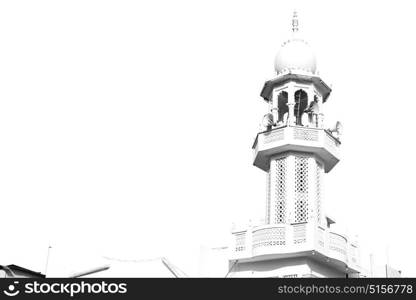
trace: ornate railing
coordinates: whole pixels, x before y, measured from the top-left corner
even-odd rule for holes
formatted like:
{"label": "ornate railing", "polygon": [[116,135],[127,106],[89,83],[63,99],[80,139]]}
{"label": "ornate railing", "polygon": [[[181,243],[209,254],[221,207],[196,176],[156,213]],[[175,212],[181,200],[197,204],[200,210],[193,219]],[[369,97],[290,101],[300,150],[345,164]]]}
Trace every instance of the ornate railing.
{"label": "ornate railing", "polygon": [[319,136],[320,130],[316,129],[301,127],[293,127],[293,138],[296,140],[313,141],[317,141],[319,140]]}
{"label": "ornate railing", "polygon": [[243,232],[238,232],[234,233],[235,239],[235,246],[234,250],[237,252],[245,251],[246,249],[246,231],[241,231]]}
{"label": "ornate railing", "polygon": [[333,257],[342,261],[347,261],[347,239],[343,236],[340,235],[336,233],[330,232],[329,235],[329,247],[328,247],[331,252]]}
{"label": "ornate railing", "polygon": [[285,128],[280,128],[269,132],[265,132],[264,135],[265,135],[264,139],[264,143],[269,143],[282,140],[285,138],[284,129]]}
{"label": "ornate railing", "polygon": [[253,231],[253,249],[255,249],[259,247],[265,247],[285,245],[286,243],[286,228],[284,227],[272,227],[268,228],[264,228],[256,230]]}
{"label": "ornate railing", "polygon": [[254,154],[254,165],[266,171],[268,170],[270,157],[276,154],[288,151],[294,151],[312,153],[316,154],[319,157],[325,162],[325,170],[328,172],[339,160],[339,150],[340,142],[328,131],[323,129],[299,126],[283,126],[285,127],[276,128],[272,130],[259,133],[256,138],[253,148]]}
{"label": "ornate railing", "polygon": [[355,266],[359,265],[359,251],[356,245],[352,243],[344,236],[334,232],[331,232],[326,228],[309,223],[300,223],[296,224],[279,224],[251,227],[246,230],[242,230],[233,232],[233,237],[232,256],[236,259],[247,258],[265,255],[278,255],[283,253],[310,252],[316,251],[330,258]]}

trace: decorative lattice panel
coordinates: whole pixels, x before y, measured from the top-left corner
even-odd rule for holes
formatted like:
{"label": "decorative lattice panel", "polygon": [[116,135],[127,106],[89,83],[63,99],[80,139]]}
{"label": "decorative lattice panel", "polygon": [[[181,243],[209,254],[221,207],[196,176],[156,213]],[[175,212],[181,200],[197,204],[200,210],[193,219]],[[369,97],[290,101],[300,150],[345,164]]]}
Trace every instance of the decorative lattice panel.
{"label": "decorative lattice panel", "polygon": [[308,163],[309,157],[299,157],[298,155],[295,159],[295,204],[294,211],[295,209],[294,223],[308,222],[308,178],[309,174],[308,167]]}
{"label": "decorative lattice panel", "polygon": [[275,218],[274,222],[277,224],[286,222],[286,191],[287,169],[287,158],[282,158],[277,160],[276,161],[276,172],[275,195]]}
{"label": "decorative lattice panel", "polygon": [[313,141],[318,141],[319,135],[319,131],[314,129],[299,128],[295,127],[294,130],[294,139],[300,140]]}
{"label": "decorative lattice panel", "polygon": [[323,169],[322,165],[318,162],[316,162],[316,216],[318,224],[321,224],[322,220],[322,181],[323,177],[322,172],[323,174]]}
{"label": "decorative lattice panel", "polygon": [[271,167],[269,171],[267,174],[267,182],[266,187],[267,185],[267,192],[266,190],[267,195],[266,204],[266,218],[265,222],[266,224],[270,224],[270,212],[271,194],[271,174],[272,170]]}
{"label": "decorative lattice panel", "polygon": [[235,239],[235,250],[236,252],[245,251],[246,247],[245,248],[246,236],[246,232],[237,232],[239,233],[234,233]]}
{"label": "decorative lattice panel", "polygon": [[284,129],[277,129],[265,134],[264,143],[268,143],[276,141],[283,140],[284,138]]}
{"label": "decorative lattice panel", "polygon": [[304,224],[296,224],[298,225],[293,225],[293,235],[294,241],[293,239],[294,244],[298,244],[305,243],[306,241],[306,225]]}
{"label": "decorative lattice panel", "polygon": [[332,233],[330,233],[330,237],[329,244],[330,244],[329,249],[330,249],[339,253],[343,255],[346,255],[346,239],[339,235]]}
{"label": "decorative lattice panel", "polygon": [[253,249],[260,247],[264,247],[275,246],[284,245],[286,244],[285,237],[285,227],[275,227],[271,228],[266,228],[257,230],[253,232]]}

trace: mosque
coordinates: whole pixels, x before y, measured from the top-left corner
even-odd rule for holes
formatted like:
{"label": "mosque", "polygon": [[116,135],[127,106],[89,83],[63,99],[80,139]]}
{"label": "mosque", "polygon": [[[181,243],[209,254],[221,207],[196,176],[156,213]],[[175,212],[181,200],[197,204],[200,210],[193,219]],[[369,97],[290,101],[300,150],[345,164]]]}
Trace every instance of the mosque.
{"label": "mosque", "polygon": [[[268,106],[268,111],[264,117],[260,131],[256,135],[252,149],[254,153],[254,166],[264,171],[267,177],[267,193],[264,224],[233,227],[230,245],[227,249],[228,265],[227,277],[282,277],[286,278],[305,277],[399,277],[401,273],[386,265],[381,268],[380,274],[370,273],[362,265],[360,246],[355,238],[351,238],[344,233],[334,230],[334,220],[326,215],[323,196],[324,178],[337,164],[340,160],[342,126],[339,121],[330,128],[325,125],[325,105],[330,99],[331,89],[317,73],[316,57],[309,44],[299,36],[299,27],[297,15],[295,12],[292,21],[292,37],[282,45],[276,56],[274,66],[277,77],[264,83],[261,96]],[[211,255],[220,261],[220,249],[211,249]],[[211,276],[217,276],[214,271]]]}
{"label": "mosque", "polygon": [[[338,122],[329,128],[325,123],[325,105],[330,99],[331,89],[317,73],[316,57],[308,43],[300,37],[297,14],[295,12],[292,21],[292,38],[282,44],[276,56],[274,66],[277,76],[265,83],[260,95],[269,107],[263,118],[261,129],[257,134],[252,147],[254,156],[253,165],[266,173],[267,179],[267,194],[265,206],[265,220],[263,224],[237,226],[232,229],[229,245],[222,247],[201,249],[199,277],[278,277],[283,278],[314,277],[400,277],[400,273],[386,264],[377,269],[370,260],[370,270],[364,267],[364,261],[358,241],[345,233],[336,231],[333,225],[335,221],[326,214],[323,193],[325,176],[335,167],[340,160],[342,125]],[[165,258],[129,261],[108,259],[103,266],[75,274],[70,277],[186,277],[186,275]],[[0,266],[3,277],[42,277],[46,276],[14,265]]]}

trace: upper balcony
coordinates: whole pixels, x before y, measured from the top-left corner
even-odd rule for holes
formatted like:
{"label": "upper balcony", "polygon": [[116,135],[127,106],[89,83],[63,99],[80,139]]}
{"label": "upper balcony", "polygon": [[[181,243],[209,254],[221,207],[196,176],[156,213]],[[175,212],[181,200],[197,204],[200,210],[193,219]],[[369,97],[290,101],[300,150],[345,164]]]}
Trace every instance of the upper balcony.
{"label": "upper balcony", "polygon": [[254,154],[254,165],[265,171],[268,171],[269,167],[270,158],[275,155],[287,152],[305,152],[314,154],[323,161],[325,168],[325,172],[329,172],[339,161],[339,151],[340,141],[333,136],[326,130],[319,128],[314,128],[299,126],[285,126],[259,133],[257,136],[253,146]]}

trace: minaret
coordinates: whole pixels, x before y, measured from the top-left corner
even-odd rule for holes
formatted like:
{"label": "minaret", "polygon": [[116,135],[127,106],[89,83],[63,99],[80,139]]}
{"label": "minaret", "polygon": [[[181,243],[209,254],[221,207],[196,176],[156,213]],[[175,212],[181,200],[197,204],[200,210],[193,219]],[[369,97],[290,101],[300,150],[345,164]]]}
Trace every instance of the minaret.
{"label": "minaret", "polygon": [[339,160],[338,156],[339,140],[329,132],[324,130],[323,121],[323,104],[327,101],[331,90],[316,74],[316,60],[312,50],[306,42],[298,37],[299,22],[295,11],[292,21],[292,38],[283,44],[275,59],[275,67],[278,77],[265,83],[261,95],[268,104],[270,111],[265,117],[265,123],[269,125],[256,136],[254,165],[267,172],[266,224],[286,224],[315,223],[323,226],[322,200],[323,173],[330,171]]}
{"label": "minaret", "polygon": [[324,126],[324,108],[331,92],[330,88],[317,74],[316,59],[313,51],[307,42],[299,37],[299,21],[295,12],[292,21],[292,38],[282,45],[275,58],[276,78],[265,83],[260,95],[268,103],[268,111],[262,120],[263,128],[257,135],[253,146],[254,156],[254,165],[267,173],[267,192],[265,224],[246,228],[236,228],[233,232],[233,245],[230,262],[233,276],[264,276],[303,277],[308,276],[339,277],[358,275],[358,246],[350,242],[346,236],[331,231],[330,226],[333,221],[323,213],[323,183],[325,175],[339,162],[340,134],[340,126],[330,130]]}

